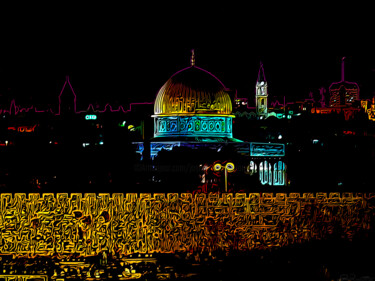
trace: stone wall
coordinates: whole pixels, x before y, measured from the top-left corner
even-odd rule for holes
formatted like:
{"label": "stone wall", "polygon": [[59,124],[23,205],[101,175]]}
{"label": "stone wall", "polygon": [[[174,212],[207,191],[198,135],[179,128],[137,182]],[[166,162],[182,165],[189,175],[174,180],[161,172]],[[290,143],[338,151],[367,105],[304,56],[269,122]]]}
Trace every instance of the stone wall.
{"label": "stone wall", "polygon": [[103,251],[125,253],[168,252],[198,250],[224,250],[235,249],[242,250],[278,247],[311,240],[324,239],[333,235],[337,235],[344,239],[352,239],[356,233],[373,228],[375,194],[333,193],[289,193],[278,193],[194,194],[187,193],[151,194],[93,193],[83,195],[79,193],[64,194],[6,194],[2,193],[0,199],[0,253],[21,255],[30,254],[50,255],[56,253],[64,254],[77,253],[83,256],[93,255]]}

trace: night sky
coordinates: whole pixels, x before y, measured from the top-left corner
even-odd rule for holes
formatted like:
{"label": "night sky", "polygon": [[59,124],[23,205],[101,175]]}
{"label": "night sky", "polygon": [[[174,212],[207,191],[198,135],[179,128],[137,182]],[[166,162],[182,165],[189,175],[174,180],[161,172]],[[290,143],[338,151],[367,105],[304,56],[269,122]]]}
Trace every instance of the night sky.
{"label": "night sky", "polygon": [[375,86],[372,82],[375,76],[374,27],[370,7],[307,5],[252,3],[229,1],[202,5],[202,1],[178,1],[174,4],[157,1],[126,4],[130,1],[116,5],[105,2],[93,3],[88,1],[86,5],[52,1],[53,6],[38,5],[34,3],[25,6],[1,7],[0,86],[0,107],[8,100],[15,98],[18,103],[55,103],[66,76],[70,75],[70,80],[78,96],[79,107],[85,107],[86,103],[105,102],[124,104],[131,102],[153,101],[158,90],[173,73],[189,65],[190,49],[195,48],[197,65],[213,73],[230,89],[238,89],[238,96],[253,97],[260,60],[263,62],[270,95],[300,100],[308,97],[310,91],[317,91],[321,87],[329,87],[330,83],[340,80],[341,57],[346,56],[346,78],[359,84],[361,98],[370,98],[375,92]]}

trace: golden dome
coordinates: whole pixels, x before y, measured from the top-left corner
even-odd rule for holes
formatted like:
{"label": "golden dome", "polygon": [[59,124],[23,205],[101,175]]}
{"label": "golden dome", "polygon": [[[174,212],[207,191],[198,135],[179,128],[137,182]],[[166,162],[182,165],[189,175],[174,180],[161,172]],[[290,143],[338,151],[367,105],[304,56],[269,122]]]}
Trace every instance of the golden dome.
{"label": "golden dome", "polygon": [[227,116],[232,113],[232,105],[230,95],[226,92],[226,88],[220,80],[210,73],[192,64],[192,66],[186,68],[174,74],[160,89],[156,98],[154,108],[154,114],[157,116],[172,116],[181,115],[185,116],[194,115],[214,115]]}

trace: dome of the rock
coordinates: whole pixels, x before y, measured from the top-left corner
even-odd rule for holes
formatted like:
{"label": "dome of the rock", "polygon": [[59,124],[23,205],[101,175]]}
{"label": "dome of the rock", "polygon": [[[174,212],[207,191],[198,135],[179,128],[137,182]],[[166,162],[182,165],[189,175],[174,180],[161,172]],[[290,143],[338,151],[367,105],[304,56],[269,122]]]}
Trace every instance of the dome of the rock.
{"label": "dome of the rock", "polygon": [[205,116],[210,115],[227,116],[232,113],[232,106],[231,99],[224,84],[212,74],[205,70],[195,66],[190,66],[174,74],[160,89],[156,98],[154,108],[154,114],[157,116],[187,116],[198,115]]}
{"label": "dome of the rock", "polygon": [[213,142],[227,142],[234,141],[232,134],[232,103],[228,90],[220,80],[209,72],[196,66],[195,66],[194,51],[191,58],[191,66],[183,69],[177,72],[169,78],[159,91],[154,104],[154,137],[160,140],[186,141]]}

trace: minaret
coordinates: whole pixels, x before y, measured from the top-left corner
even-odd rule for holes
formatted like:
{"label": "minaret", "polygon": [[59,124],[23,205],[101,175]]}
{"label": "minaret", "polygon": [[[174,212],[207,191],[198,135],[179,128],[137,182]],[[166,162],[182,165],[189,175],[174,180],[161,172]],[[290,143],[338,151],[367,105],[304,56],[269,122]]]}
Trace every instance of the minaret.
{"label": "minaret", "polygon": [[268,102],[268,98],[267,83],[264,73],[264,69],[261,61],[256,84],[256,112],[258,116],[262,116],[267,115],[268,111],[268,107],[267,106]]}

